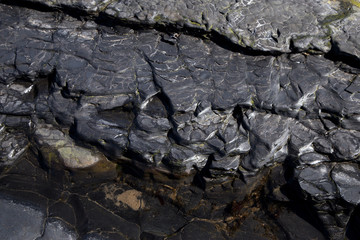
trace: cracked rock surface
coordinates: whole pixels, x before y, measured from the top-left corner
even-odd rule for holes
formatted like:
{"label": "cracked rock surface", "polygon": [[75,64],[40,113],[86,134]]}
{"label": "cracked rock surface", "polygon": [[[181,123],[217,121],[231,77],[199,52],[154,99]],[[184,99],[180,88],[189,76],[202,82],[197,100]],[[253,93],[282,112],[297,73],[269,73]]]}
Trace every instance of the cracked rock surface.
{"label": "cracked rock surface", "polygon": [[358,239],[360,191],[360,44],[359,40],[360,2],[353,0],[331,1],[193,1],[107,1],[25,0],[16,2],[1,0],[0,8],[0,208],[4,214],[0,215],[0,239],[278,239]]}

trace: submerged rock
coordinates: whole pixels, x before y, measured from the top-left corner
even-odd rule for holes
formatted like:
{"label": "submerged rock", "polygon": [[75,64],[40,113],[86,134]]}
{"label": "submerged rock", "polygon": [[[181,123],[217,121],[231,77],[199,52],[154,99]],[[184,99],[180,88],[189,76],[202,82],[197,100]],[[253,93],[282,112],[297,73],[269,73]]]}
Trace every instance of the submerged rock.
{"label": "submerged rock", "polygon": [[0,198],[0,208],[2,209],[2,213],[0,219],[0,225],[1,229],[0,234],[1,238],[6,239],[35,239],[42,235],[42,225],[45,217],[45,213],[34,208],[22,204],[16,203],[12,200]]}

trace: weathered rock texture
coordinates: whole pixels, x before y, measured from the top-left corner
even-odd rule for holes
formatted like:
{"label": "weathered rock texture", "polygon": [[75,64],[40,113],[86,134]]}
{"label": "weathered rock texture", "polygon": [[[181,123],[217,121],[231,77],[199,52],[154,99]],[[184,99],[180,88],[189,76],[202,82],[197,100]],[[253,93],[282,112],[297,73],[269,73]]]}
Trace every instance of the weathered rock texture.
{"label": "weathered rock texture", "polygon": [[358,239],[360,188],[360,28],[360,3],[356,1],[200,1],[128,1],[30,0],[26,1],[0,1],[0,179],[0,208],[6,210],[0,218],[0,238],[65,239],[333,239]]}

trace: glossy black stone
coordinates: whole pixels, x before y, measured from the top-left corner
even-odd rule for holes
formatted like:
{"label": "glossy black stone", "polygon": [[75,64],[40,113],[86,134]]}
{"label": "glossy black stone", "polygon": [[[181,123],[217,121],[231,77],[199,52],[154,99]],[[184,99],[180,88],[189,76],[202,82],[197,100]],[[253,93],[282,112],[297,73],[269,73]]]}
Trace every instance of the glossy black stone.
{"label": "glossy black stone", "polygon": [[359,40],[357,23],[360,17],[359,1],[308,1],[302,4],[295,1],[154,1],[61,1],[23,0],[18,2],[0,1],[0,205],[3,213],[0,218],[0,238],[9,239],[175,239],[358,239],[358,215],[360,172],[360,121]]}

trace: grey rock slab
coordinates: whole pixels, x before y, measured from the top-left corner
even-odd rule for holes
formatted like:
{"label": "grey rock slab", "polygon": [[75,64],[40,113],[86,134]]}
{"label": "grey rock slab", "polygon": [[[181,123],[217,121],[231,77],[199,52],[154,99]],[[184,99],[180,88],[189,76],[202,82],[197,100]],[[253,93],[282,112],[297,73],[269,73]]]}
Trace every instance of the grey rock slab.
{"label": "grey rock slab", "polygon": [[[92,229],[96,232],[113,233],[120,236],[125,239],[139,239],[141,230],[139,225],[131,221],[126,220],[120,216],[115,214],[109,210],[94,202],[90,200],[85,197],[82,197],[74,201],[77,207],[78,213],[81,218],[78,219],[80,224],[84,224],[83,226],[79,225],[86,231],[88,228],[89,232],[89,235],[91,235]],[[84,209],[87,211],[84,213]]]}
{"label": "grey rock slab", "polygon": [[335,150],[335,154],[338,158],[346,160],[355,160],[359,159],[360,155],[360,132],[348,130],[336,130],[330,133],[330,141],[332,142],[334,150]]}
{"label": "grey rock slab", "polygon": [[337,193],[336,185],[333,182],[331,176],[332,166],[326,163],[315,166],[311,166],[303,168],[304,169],[299,170],[298,180],[301,188],[307,192],[314,197],[320,199],[333,199],[336,197]]}
{"label": "grey rock slab", "polygon": [[152,132],[165,131],[165,132],[171,128],[169,120],[166,118],[154,118],[150,116],[143,114],[139,114],[136,119],[136,122],[140,129],[141,129],[148,132]]}
{"label": "grey rock slab", "polygon": [[[322,201],[324,202],[320,202],[314,206],[318,211],[319,218],[323,223],[328,232],[329,237],[333,239],[339,239],[344,238],[347,231],[347,227],[351,214],[354,210],[353,206],[347,206],[338,202],[331,201],[327,202]],[[328,214],[328,212],[331,208],[332,214]]]}
{"label": "grey rock slab", "polygon": [[359,187],[360,175],[360,171],[357,165],[348,163],[345,163],[341,164],[337,164],[334,168],[331,174],[331,176],[335,183],[339,191],[342,198],[346,201],[353,204],[359,204],[360,200],[360,191]]}
{"label": "grey rock slab", "polygon": [[186,224],[186,220],[179,210],[165,202],[165,205],[161,205],[160,201],[157,199],[149,199],[148,204],[148,209],[142,212],[140,220],[140,224],[142,231],[154,234],[154,235],[163,237],[168,236],[176,232],[180,229]]}
{"label": "grey rock slab", "polygon": [[302,164],[314,165],[320,163],[324,162],[328,162],[331,160],[325,155],[324,155],[314,152],[307,152],[303,154],[299,157],[299,162]]}
{"label": "grey rock slab", "polygon": [[30,115],[34,110],[34,105],[31,101],[31,97],[32,85],[28,87],[20,84],[12,84],[6,85],[0,84],[0,114],[23,115]]}
{"label": "grey rock slab", "polygon": [[[94,15],[103,12],[112,17],[120,20],[151,25],[159,25],[176,24],[180,28],[200,29],[205,32],[214,32],[229,39],[234,43],[244,47],[249,47],[256,50],[290,52],[291,44],[299,50],[305,50],[314,49],[326,52],[331,48],[330,39],[332,35],[328,28],[329,24],[334,23],[340,25],[340,31],[345,30],[341,21],[351,4],[344,4],[339,1],[326,2],[322,1],[308,1],[300,3],[293,1],[279,1],[273,2],[259,1],[214,1],[210,2],[198,1],[166,1],[158,0],[151,3],[140,1],[131,2],[103,1],[94,1],[90,2],[53,0],[53,1],[32,0],[32,2],[44,4],[52,8],[59,7],[67,8],[73,7]],[[350,36],[356,37],[352,30]]]}
{"label": "grey rock slab", "polygon": [[211,164],[211,168],[226,170],[236,170],[238,167],[240,163],[240,156],[236,156],[232,157],[227,156],[227,157],[218,158],[218,159],[212,161]]}
{"label": "grey rock slab", "polygon": [[129,137],[129,144],[128,148],[132,151],[139,154],[146,160],[150,163],[159,163],[162,159],[169,151],[170,146],[170,142],[167,137],[167,133],[157,133],[159,134],[149,133],[151,134],[141,131],[135,130],[130,132]]}
{"label": "grey rock slab", "polygon": [[[340,121],[349,128],[357,124],[357,80],[347,73],[342,72],[333,62],[322,57],[299,54],[275,57],[267,56],[248,56],[234,52],[229,52],[210,42],[185,35],[180,36],[175,42],[168,41],[166,36],[154,32],[137,32],[120,28],[120,35],[105,28],[97,28],[95,23],[90,21],[84,24],[77,20],[67,16],[57,24],[45,12],[35,16],[27,9],[8,14],[10,19],[19,17],[17,30],[5,35],[7,44],[2,50],[9,59],[3,59],[5,69],[9,68],[13,53],[17,55],[13,76],[27,76],[33,82],[40,73],[48,75],[55,66],[53,91],[44,105],[49,105],[48,111],[63,124],[70,126],[75,120],[77,136],[111,153],[116,152],[119,157],[129,145],[131,150],[151,159],[156,150],[160,148],[159,162],[169,152],[168,159],[190,159],[185,165],[187,169],[194,163],[204,167],[209,155],[219,152],[230,157],[214,163],[214,167],[232,168],[238,163],[240,154],[249,153],[260,158],[249,160],[253,170],[283,159],[287,156],[287,138],[296,152],[312,151],[309,138],[305,133],[315,134],[305,128],[297,126],[294,117],[310,118],[310,122],[316,121],[311,117],[318,117],[319,108],[323,111],[320,115],[327,129],[336,129],[336,123],[329,119],[333,114],[346,117]],[[337,157],[347,160],[357,158],[357,135],[351,130],[349,134],[330,133],[328,138],[317,138],[314,143],[314,150],[331,155],[334,147]],[[4,85],[3,106],[8,114],[32,114],[34,110],[22,94],[29,86],[17,83],[9,74],[4,81],[11,85]],[[264,117],[257,121],[249,120],[250,142],[247,131],[237,126],[238,122],[232,115],[236,105],[246,108],[253,107],[249,115],[262,115],[255,111],[263,109],[276,112],[277,116]],[[233,4],[227,14],[230,20],[239,12],[250,12],[258,8],[259,2]],[[176,151],[178,147],[171,146],[166,132],[174,127],[180,140],[176,138],[182,149],[189,149],[188,153]],[[315,42],[307,41],[313,37],[294,40],[295,47],[301,49],[305,43],[315,46]],[[328,14],[337,14],[336,5],[319,14],[324,20]],[[269,27],[264,19],[254,34],[259,34]],[[132,130],[129,135],[129,129],[134,120],[142,131]],[[76,5],[89,10],[95,2]],[[4,32],[10,32],[9,23],[2,25]],[[20,48],[20,43],[26,39],[28,46]],[[233,156],[235,160],[228,166],[224,164]],[[287,7],[278,5],[269,8],[274,10]],[[40,102],[35,110],[41,116]],[[133,108],[139,108],[141,113],[133,113]],[[123,110],[130,102],[130,111]],[[159,98],[168,105],[159,104]],[[310,159],[301,158],[304,164]],[[340,142],[346,143],[346,147],[341,147]],[[343,88],[351,95],[345,95]],[[62,110],[65,105],[68,111]],[[142,142],[150,142],[148,146]],[[76,102],[79,97],[80,105]],[[215,167],[220,162],[224,163]]]}
{"label": "grey rock slab", "polygon": [[319,137],[314,139],[313,146],[315,150],[316,151],[320,153],[327,154],[333,154],[334,151],[333,146],[329,139],[326,138],[322,136]]}
{"label": "grey rock slab", "polygon": [[324,89],[319,89],[316,93],[316,100],[318,104],[320,109],[323,111],[333,113],[338,113],[342,114],[344,108],[342,99],[336,94],[332,91],[331,91]]}
{"label": "grey rock slab", "polygon": [[186,239],[190,239],[195,238],[201,240],[209,239],[213,240],[218,239],[225,239],[225,238],[220,231],[216,228],[215,224],[209,223],[211,222],[199,221],[193,221],[186,225],[178,234],[181,235],[181,239],[185,240]]}
{"label": "grey rock slab", "polygon": [[[54,119],[59,122],[66,125],[70,125],[74,123],[74,119],[77,106],[77,102],[70,98],[64,98],[62,95],[61,91],[53,91],[47,99],[47,104],[49,108],[49,111]],[[37,99],[37,103],[39,104],[43,104],[43,99]],[[39,107],[38,105],[35,107]],[[37,109],[38,111],[41,110]]]}
{"label": "grey rock slab", "polygon": [[[282,239],[283,235],[277,233],[278,230],[275,227],[270,225],[271,226],[267,225],[272,223],[263,221],[263,220],[258,218],[260,217],[255,215],[251,214],[242,222],[242,224],[237,228],[239,229],[234,229],[234,234],[230,235],[229,239],[243,240],[252,239],[263,240],[271,238],[277,238]],[[273,231],[271,233],[266,230],[270,227],[272,227]],[[273,234],[275,233],[276,235]]]}
{"label": "grey rock slab", "polygon": [[19,132],[15,133],[16,132],[10,133],[9,133],[4,125],[2,127],[0,124],[0,165],[9,166],[11,165],[27,150],[29,141],[25,137],[24,139],[23,133]]}
{"label": "grey rock slab", "polygon": [[336,44],[340,51],[341,51],[345,54],[350,54],[358,58],[360,57],[360,54],[359,27],[357,23],[360,19],[360,3],[357,1],[349,1],[357,6],[353,8],[354,12],[348,17],[334,23],[330,24],[330,27],[333,32],[333,40]]}
{"label": "grey rock slab", "polygon": [[311,152],[314,150],[313,143],[315,138],[319,136],[317,133],[310,128],[306,127],[302,124],[301,124],[297,122],[295,123],[290,125],[291,135],[289,139],[289,148],[290,148],[299,155],[305,154],[306,153]]}
{"label": "grey rock slab", "polygon": [[278,221],[281,226],[287,233],[288,239],[313,239],[324,240],[326,239],[324,235],[317,229],[309,223],[300,217],[293,213],[285,210],[284,211],[280,213],[278,217]]}
{"label": "grey rock slab", "polygon": [[[205,166],[208,160],[208,155],[199,153],[199,152],[188,147],[184,147],[179,145],[172,145],[170,150],[167,156],[163,159],[163,163],[173,169],[189,172],[193,169],[193,165],[201,169]],[[195,146],[196,150],[200,150],[200,148]]]}
{"label": "grey rock slab", "polygon": [[[253,56],[230,51],[210,41],[183,34],[174,39],[169,35],[152,30],[142,31],[117,26],[113,28],[98,25],[91,20],[82,22],[65,14],[60,20],[53,15],[42,12],[35,14],[27,8],[18,8],[12,13],[7,13],[6,17],[15,19],[16,26],[7,20],[1,25],[6,37],[2,52],[11,58],[13,52],[17,57],[12,75],[6,75],[1,86],[4,93],[1,97],[3,112],[7,114],[29,115],[55,125],[60,124],[75,131],[75,137],[98,147],[108,156],[119,158],[127,151],[137,153],[150,162],[181,166],[188,171],[193,164],[203,167],[210,155],[216,154],[220,156],[238,159],[243,167],[256,171],[260,168],[284,160],[289,153],[287,148],[300,152],[311,150],[311,138],[317,138],[313,144],[314,150],[324,153],[333,153],[332,145],[327,137],[318,136],[309,129],[319,129],[319,117],[324,127],[320,132],[336,128],[339,122],[347,128],[356,128],[359,102],[356,97],[357,81],[354,74],[344,72],[337,64],[321,55],[317,56],[297,54],[274,56]],[[258,1],[230,4],[223,14],[250,13],[263,7]],[[75,7],[91,12],[92,6],[98,6],[99,2],[61,2],[63,8],[78,3]],[[337,5],[329,8],[326,3],[315,2],[309,5],[321,4],[327,11],[320,12],[317,8],[310,11],[318,11],[322,18],[336,13]],[[120,2],[109,2],[108,9],[125,4],[121,11],[127,11],[135,6]],[[349,143],[345,159],[357,157],[351,149],[357,146]],[[274,5],[269,9],[293,9],[279,3],[265,3]],[[235,162],[226,160],[222,164],[221,168],[233,169]],[[3,59],[3,66],[9,69],[12,59]],[[28,83],[15,81],[15,76],[28,78]],[[60,1],[45,2],[51,7],[60,6]],[[235,108],[248,113],[234,117]],[[173,143],[186,150],[182,156]],[[298,119],[309,122],[307,126],[298,125]],[[187,9],[190,5],[180,2],[175,4]],[[263,116],[262,110],[270,112],[269,118]],[[146,5],[140,12],[150,7],[157,11],[155,6]],[[238,156],[249,154],[244,161]],[[12,7],[1,5],[3,11]],[[31,103],[36,94],[35,106]],[[250,115],[260,116],[251,120]],[[224,7],[223,2],[214,5]],[[41,78],[48,80],[47,86]],[[248,130],[240,125],[249,126]],[[227,161],[232,166],[225,166]],[[20,44],[26,42],[26,47]]]}
{"label": "grey rock slab", "polygon": [[[10,0],[0,7],[0,154],[2,167],[1,188],[42,194],[48,197],[50,219],[45,220],[41,210],[25,209],[34,216],[31,224],[36,225],[28,234],[43,233],[43,238],[59,237],[96,239],[159,239],[170,236],[176,239],[221,239],[227,237],[224,215],[232,201],[254,200],[254,215],[248,216],[231,238],[261,238],[272,237],[285,238],[285,233],[294,238],[321,236],[318,231],[293,213],[282,212],[278,221],[283,229],[279,231],[263,211],[268,199],[260,190],[265,185],[278,205],[298,203],[306,199],[318,216],[331,237],[343,235],[352,210],[359,202],[359,170],[356,164],[359,158],[360,87],[358,73],[358,9],[344,1],[230,1],[137,1],[23,0],[21,7],[11,6]],[[103,162],[109,163],[108,158],[119,164],[117,183],[107,182],[106,188],[95,190],[94,182],[101,181],[91,170]],[[0,199],[0,204],[11,205],[4,213],[26,208],[22,204]],[[292,183],[301,188],[296,199],[291,198],[296,188],[286,189]],[[123,182],[132,182],[131,187],[110,187]],[[130,172],[146,177],[142,181],[125,172]],[[259,208],[257,191],[263,199]],[[307,233],[299,236],[298,229]],[[194,168],[197,175],[190,175]],[[279,170],[269,175],[275,168]]]}
{"label": "grey rock slab", "polygon": [[272,161],[283,161],[287,154],[287,143],[290,136],[290,131],[289,127],[293,121],[292,119],[284,118],[280,116],[271,114],[266,114],[255,112],[248,112],[246,118],[247,123],[249,128],[249,134],[251,150],[250,153],[251,157],[246,158],[242,166],[247,169],[257,169],[261,168],[266,165],[271,164]]}
{"label": "grey rock slab", "polygon": [[43,229],[43,223],[46,217],[46,213],[35,207],[20,203],[14,202],[13,200],[9,200],[5,198],[0,198],[0,207],[1,211],[0,220],[0,237],[3,239],[15,239],[13,240],[22,239],[35,239],[41,236]]}
{"label": "grey rock slab", "polygon": [[39,240],[61,240],[65,239],[72,240],[78,239],[78,237],[76,233],[68,228],[66,224],[60,220],[56,219],[48,219],[45,225],[45,229],[43,235],[39,238],[36,239]]}
{"label": "grey rock slab", "polygon": [[110,233],[102,232],[100,233],[92,233],[86,234],[83,238],[83,239],[88,240],[124,240],[128,239],[120,234],[114,233]]}

